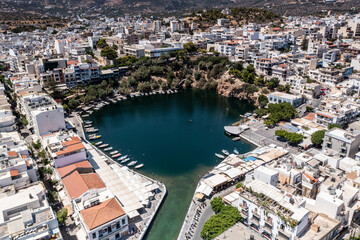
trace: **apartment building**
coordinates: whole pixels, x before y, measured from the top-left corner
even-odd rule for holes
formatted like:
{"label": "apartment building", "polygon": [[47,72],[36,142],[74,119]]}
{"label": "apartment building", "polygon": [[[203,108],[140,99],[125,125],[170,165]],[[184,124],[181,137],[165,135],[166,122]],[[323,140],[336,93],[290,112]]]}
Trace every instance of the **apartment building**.
{"label": "apartment building", "polygon": [[29,128],[33,130],[38,136],[40,136],[63,129],[65,129],[64,111],[62,106],[56,103],[57,102],[46,94],[31,94],[27,95],[25,94],[20,98],[21,108],[26,117],[29,122]]}
{"label": "apartment building", "polygon": [[291,240],[296,239],[303,233],[304,233],[310,221],[309,216],[310,212],[299,204],[299,200],[294,196],[285,193],[273,186],[265,183],[259,180],[254,180],[247,184],[245,189],[240,189],[239,195],[238,208],[241,214],[244,219],[244,223],[263,235],[270,239],[286,239]]}
{"label": "apartment building", "polygon": [[272,68],[276,65],[278,65],[278,62],[270,59],[271,58],[260,58],[255,61],[254,66],[256,70],[259,74],[262,74],[268,76],[272,76]]}
{"label": "apartment building", "polygon": [[46,197],[45,190],[46,190],[42,183],[38,182],[21,189],[17,190],[10,188],[2,189],[0,196],[0,238],[5,240],[16,239],[48,239],[61,240],[62,238],[58,225],[56,216],[49,204]]}
{"label": "apartment building", "polygon": [[21,154],[14,151],[9,151],[5,148],[0,149],[0,187],[6,187],[11,185],[15,187],[15,189],[21,188],[30,184],[30,183],[38,181],[37,167],[33,160],[29,156],[25,154]]}
{"label": "apartment building", "polygon": [[342,129],[336,128],[332,128],[332,129],[326,132],[325,135],[322,147],[323,147],[324,152],[325,151],[329,154],[334,154],[339,156],[340,157],[349,157],[354,158],[356,153],[359,152],[360,140],[360,132],[354,131],[347,131]]}
{"label": "apartment building", "polygon": [[74,217],[76,224],[80,224],[84,232],[87,239],[110,239],[108,240],[122,239],[128,235],[129,229],[128,217],[117,198],[107,189],[91,189],[80,197],[73,200],[74,213]]}
{"label": "apartment building", "polygon": [[302,96],[299,96],[281,92],[275,92],[268,94],[269,103],[278,103],[287,102],[291,104],[292,106],[296,107],[300,106],[303,102],[303,100]]}
{"label": "apartment building", "polygon": [[73,134],[71,135],[65,132],[56,132],[58,133],[50,134],[42,136],[42,141],[44,146],[48,151],[54,163],[55,168],[59,168],[78,162],[82,161],[87,159],[87,155],[85,147],[79,137]]}
{"label": "apartment building", "polygon": [[272,67],[272,76],[273,78],[277,78],[279,79],[281,84],[285,84],[287,82],[287,78],[291,75],[292,71],[291,67],[286,64],[279,64],[281,65],[276,65]]}

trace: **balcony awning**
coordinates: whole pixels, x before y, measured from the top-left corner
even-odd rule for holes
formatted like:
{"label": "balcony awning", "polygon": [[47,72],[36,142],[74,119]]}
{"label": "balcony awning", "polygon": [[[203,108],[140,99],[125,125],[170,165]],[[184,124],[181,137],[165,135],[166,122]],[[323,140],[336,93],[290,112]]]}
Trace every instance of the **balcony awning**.
{"label": "balcony awning", "polygon": [[15,177],[19,175],[19,174],[18,170],[11,170],[10,173],[11,177]]}

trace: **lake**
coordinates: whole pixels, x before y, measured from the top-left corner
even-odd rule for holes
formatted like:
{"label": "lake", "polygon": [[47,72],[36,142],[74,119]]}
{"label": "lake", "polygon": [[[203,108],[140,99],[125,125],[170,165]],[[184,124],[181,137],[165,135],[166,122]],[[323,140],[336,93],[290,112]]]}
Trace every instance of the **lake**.
{"label": "lake", "polygon": [[164,239],[169,240],[176,239],[180,230],[197,183],[204,174],[221,161],[215,157],[214,152],[221,153],[222,148],[232,151],[236,148],[241,154],[252,150],[255,146],[243,141],[234,142],[224,134],[224,126],[240,120],[240,114],[255,110],[253,105],[241,100],[219,96],[213,91],[208,91],[195,89],[181,91],[177,94],[145,96],[105,106],[99,111],[93,113],[90,118],[102,136],[101,141],[108,144],[123,154],[127,154],[144,165],[140,172],[154,179],[164,182],[168,190],[168,194],[145,239],[154,240]]}

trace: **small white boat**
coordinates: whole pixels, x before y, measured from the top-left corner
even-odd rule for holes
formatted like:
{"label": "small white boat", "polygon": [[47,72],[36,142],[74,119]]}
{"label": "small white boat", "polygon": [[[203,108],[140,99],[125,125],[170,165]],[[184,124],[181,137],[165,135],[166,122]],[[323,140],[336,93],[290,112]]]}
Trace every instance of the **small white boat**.
{"label": "small white boat", "polygon": [[120,151],[116,150],[111,152],[110,151],[110,155],[113,155],[118,153]]}
{"label": "small white boat", "polygon": [[141,168],[145,165],[144,164],[140,164],[138,165],[137,165],[133,168],[137,169]]}
{"label": "small white boat", "polygon": [[226,157],[220,154],[216,153],[215,153],[215,156],[221,159],[224,159]]}
{"label": "small white boat", "polygon": [[117,154],[112,155],[112,158],[116,158],[121,156],[121,153],[117,153]]}
{"label": "small white boat", "polygon": [[131,161],[127,166],[131,167],[132,166],[133,166],[138,162],[136,161]]}
{"label": "small white boat", "polygon": [[118,159],[119,161],[123,160],[129,156],[127,155],[125,155],[119,158]]}
{"label": "small white boat", "polygon": [[227,156],[229,155],[229,152],[226,150],[222,150],[222,153]]}
{"label": "small white boat", "polygon": [[101,135],[95,135],[93,136],[89,136],[89,139],[92,140],[98,139],[101,138]]}
{"label": "small white boat", "polygon": [[130,159],[131,158],[126,158],[122,160],[121,163],[125,163],[129,161]]}
{"label": "small white boat", "polygon": [[92,122],[93,121],[85,120],[84,123],[87,124],[91,124]]}
{"label": "small white boat", "polygon": [[93,128],[88,129],[84,130],[88,133],[92,133],[97,132],[100,130]]}
{"label": "small white boat", "polygon": [[242,138],[239,137],[235,137],[231,140],[234,141],[238,141]]}
{"label": "small white boat", "polygon": [[82,115],[83,119],[85,117],[89,117],[91,115],[87,114]]}
{"label": "small white boat", "polygon": [[97,146],[103,144],[103,142],[101,141],[97,142],[94,144]]}
{"label": "small white boat", "polygon": [[84,128],[91,128],[93,126],[90,124],[86,125],[85,124]]}
{"label": "small white boat", "polygon": [[239,155],[239,151],[236,149],[234,149],[233,152],[237,155]]}
{"label": "small white boat", "polygon": [[98,147],[100,148],[104,148],[108,146],[110,144],[102,144]]}
{"label": "small white boat", "polygon": [[108,147],[103,150],[105,151],[109,151],[113,149],[113,147]]}

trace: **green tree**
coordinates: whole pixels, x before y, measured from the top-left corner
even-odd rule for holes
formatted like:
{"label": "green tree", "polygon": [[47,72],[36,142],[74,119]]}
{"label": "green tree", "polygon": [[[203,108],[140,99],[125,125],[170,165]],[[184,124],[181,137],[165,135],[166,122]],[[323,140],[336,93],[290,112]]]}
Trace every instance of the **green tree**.
{"label": "green tree", "polygon": [[38,139],[36,143],[33,142],[32,146],[37,150],[39,150],[41,148],[41,144],[40,139],[39,141]]}
{"label": "green tree", "polygon": [[337,124],[329,124],[328,127],[329,130],[336,127],[337,128],[343,129],[343,127],[341,125]]}
{"label": "green tree", "polygon": [[216,213],[219,213],[225,205],[223,202],[221,197],[215,197],[211,202],[211,206],[212,210]]}
{"label": "green tree", "polygon": [[267,82],[265,84],[268,88],[272,90],[279,86],[279,82],[278,78],[272,78]]}
{"label": "green tree", "polygon": [[288,133],[286,137],[287,141],[292,144],[296,144],[300,143],[303,139],[305,137],[301,134],[295,133]]}
{"label": "green tree", "polygon": [[73,97],[73,98],[70,99],[68,103],[68,105],[70,109],[76,109],[80,104],[80,102]]}
{"label": "green tree", "polygon": [[105,39],[101,39],[97,42],[96,46],[100,48],[103,48],[108,47],[108,44],[107,44]]}
{"label": "green tree", "polygon": [[213,239],[226,230],[237,223],[237,222],[242,220],[242,218],[240,214],[238,209],[232,206],[224,206],[218,214],[212,216],[206,221],[200,234],[201,238],[207,240]]}
{"label": "green tree", "polygon": [[69,211],[65,208],[62,209],[57,212],[57,219],[59,223],[60,224],[64,224],[66,220],[68,212]]}
{"label": "green tree", "polygon": [[258,102],[261,108],[264,108],[267,104],[269,101],[267,97],[268,96],[263,95],[259,95],[258,100]]}
{"label": "green tree", "polygon": [[285,140],[287,136],[288,132],[285,130],[276,130],[275,133],[276,136],[280,137],[280,138]]}
{"label": "green tree", "polygon": [[325,135],[325,130],[321,130],[314,132],[311,136],[311,142],[316,146],[321,146],[322,142],[323,144],[323,139]]}
{"label": "green tree", "polygon": [[114,49],[107,46],[105,47],[101,50],[101,55],[102,57],[106,57],[107,59],[112,60],[116,59],[118,57],[117,53]]}
{"label": "green tree", "polygon": [[268,114],[269,111],[267,109],[261,108],[259,108],[254,111],[259,117],[265,116],[264,115]]}
{"label": "green tree", "polygon": [[183,49],[188,53],[193,53],[197,51],[197,49],[193,42],[191,41],[187,43],[186,42],[183,46]]}

